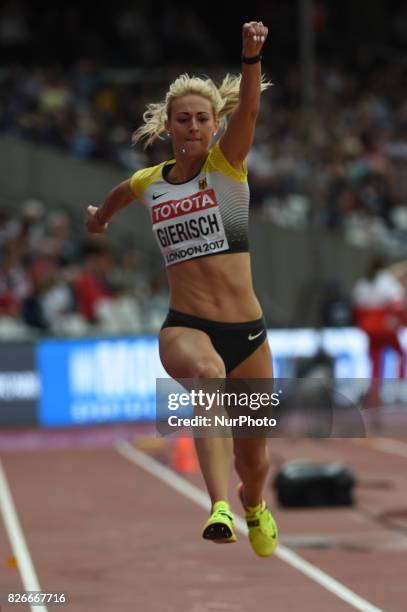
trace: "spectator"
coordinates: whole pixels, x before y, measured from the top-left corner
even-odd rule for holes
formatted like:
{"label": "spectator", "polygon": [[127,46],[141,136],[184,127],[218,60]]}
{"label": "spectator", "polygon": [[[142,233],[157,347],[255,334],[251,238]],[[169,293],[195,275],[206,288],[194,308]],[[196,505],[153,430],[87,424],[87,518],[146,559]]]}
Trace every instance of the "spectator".
{"label": "spectator", "polygon": [[406,294],[403,286],[386,266],[382,258],[375,258],[372,262],[366,275],[355,283],[353,294],[353,299],[356,324],[367,334],[369,341],[369,354],[372,366],[372,379],[378,379],[382,377],[381,361],[383,350],[389,347],[396,351],[399,357],[398,377],[402,379],[405,375],[405,356],[398,337],[399,330],[406,322]]}
{"label": "spectator", "polygon": [[97,323],[96,307],[99,301],[103,299],[113,299],[113,292],[109,280],[109,275],[113,266],[112,256],[110,250],[107,246],[100,243],[94,242],[86,245],[84,249],[85,263],[83,269],[80,270],[73,282],[73,287],[79,313],[82,314],[89,323]]}
{"label": "spectator", "polygon": [[52,332],[57,325],[59,319],[66,314],[73,311],[74,303],[72,291],[69,285],[63,276],[62,271],[57,259],[54,255],[46,254],[41,254],[33,260],[29,267],[31,282],[31,291],[24,300],[22,304],[22,312],[23,320],[30,326],[40,330]]}

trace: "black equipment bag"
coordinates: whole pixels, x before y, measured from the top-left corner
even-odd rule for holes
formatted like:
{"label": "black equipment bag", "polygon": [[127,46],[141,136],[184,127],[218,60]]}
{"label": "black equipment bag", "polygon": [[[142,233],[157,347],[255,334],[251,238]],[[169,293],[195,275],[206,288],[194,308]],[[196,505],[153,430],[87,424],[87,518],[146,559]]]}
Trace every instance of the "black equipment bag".
{"label": "black equipment bag", "polygon": [[354,502],[353,495],[353,488],[356,483],[356,477],[351,469],[339,463],[323,465],[306,461],[292,461],[282,465],[275,477],[272,485],[276,492],[279,504],[285,507],[351,506]]}

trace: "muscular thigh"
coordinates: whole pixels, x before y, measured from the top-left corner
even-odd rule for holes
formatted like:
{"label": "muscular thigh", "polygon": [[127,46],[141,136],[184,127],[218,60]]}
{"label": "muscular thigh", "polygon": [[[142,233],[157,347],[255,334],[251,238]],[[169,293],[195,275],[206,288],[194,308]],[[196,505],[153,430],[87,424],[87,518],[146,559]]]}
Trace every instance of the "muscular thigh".
{"label": "muscular thigh", "polygon": [[270,348],[267,339],[257,348],[257,350],[235,368],[228,374],[228,378],[235,379],[265,378],[270,380],[273,376],[272,359]]}
{"label": "muscular thigh", "polygon": [[225,369],[223,361],[219,354],[215,350],[209,336],[201,330],[183,327],[168,327],[161,330],[159,340],[159,346],[161,362],[169,375],[173,378],[192,378],[200,376],[211,377],[225,377]]}

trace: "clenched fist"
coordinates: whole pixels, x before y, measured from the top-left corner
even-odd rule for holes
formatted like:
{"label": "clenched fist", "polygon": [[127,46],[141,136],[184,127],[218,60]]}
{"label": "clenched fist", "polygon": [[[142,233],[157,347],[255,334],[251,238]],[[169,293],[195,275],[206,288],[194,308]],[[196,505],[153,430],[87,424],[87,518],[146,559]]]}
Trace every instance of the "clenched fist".
{"label": "clenched fist", "polygon": [[242,32],[243,55],[249,57],[258,55],[260,53],[268,34],[268,28],[260,22],[251,21],[243,25]]}

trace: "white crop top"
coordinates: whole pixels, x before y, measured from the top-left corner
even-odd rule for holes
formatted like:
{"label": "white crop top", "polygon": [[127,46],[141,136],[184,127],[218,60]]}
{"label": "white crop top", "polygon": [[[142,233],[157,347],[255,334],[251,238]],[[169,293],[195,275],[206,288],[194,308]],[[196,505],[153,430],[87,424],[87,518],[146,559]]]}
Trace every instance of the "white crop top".
{"label": "white crop top", "polygon": [[169,160],[158,165],[137,171],[130,179],[131,188],[137,199],[148,209],[157,241],[167,266],[204,256],[248,251],[248,225],[249,191],[247,180],[247,169],[245,161],[241,171],[234,168],[226,159],[222,152],[218,141],[209,151],[207,158],[198,175],[183,184],[172,184],[164,178],[176,160]]}

